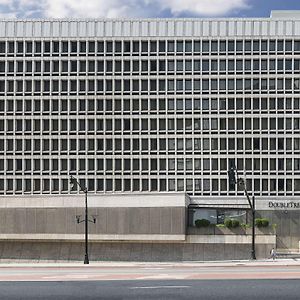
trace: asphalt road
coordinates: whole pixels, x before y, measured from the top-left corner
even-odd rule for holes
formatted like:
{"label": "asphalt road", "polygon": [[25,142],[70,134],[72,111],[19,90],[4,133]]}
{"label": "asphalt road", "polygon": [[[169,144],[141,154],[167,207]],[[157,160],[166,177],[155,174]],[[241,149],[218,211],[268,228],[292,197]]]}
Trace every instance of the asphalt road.
{"label": "asphalt road", "polygon": [[213,299],[248,300],[279,300],[300,299],[300,261],[275,261],[255,262],[210,263],[95,263],[90,265],[72,264],[0,264],[0,300],[33,300],[37,299],[50,300],[60,300],[119,299],[141,300],[154,299],[189,299],[209,300]]}
{"label": "asphalt road", "polygon": [[65,300],[118,299],[142,300],[153,299],[158,300],[163,299],[182,300],[201,299],[205,300],[216,299],[245,300],[252,300],[256,299],[263,300],[299,300],[300,290],[300,280],[191,280],[165,280],[121,281],[111,281],[45,282],[0,282],[0,299],[7,300],[33,300],[37,299],[50,300]]}

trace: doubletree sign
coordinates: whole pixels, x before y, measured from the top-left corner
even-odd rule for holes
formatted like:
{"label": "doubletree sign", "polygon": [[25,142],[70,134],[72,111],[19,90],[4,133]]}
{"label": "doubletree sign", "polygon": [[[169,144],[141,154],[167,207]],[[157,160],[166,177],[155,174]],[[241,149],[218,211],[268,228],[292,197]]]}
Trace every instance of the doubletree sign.
{"label": "doubletree sign", "polygon": [[300,209],[300,202],[288,201],[290,202],[279,202],[269,201],[268,204],[269,208],[280,209]]}

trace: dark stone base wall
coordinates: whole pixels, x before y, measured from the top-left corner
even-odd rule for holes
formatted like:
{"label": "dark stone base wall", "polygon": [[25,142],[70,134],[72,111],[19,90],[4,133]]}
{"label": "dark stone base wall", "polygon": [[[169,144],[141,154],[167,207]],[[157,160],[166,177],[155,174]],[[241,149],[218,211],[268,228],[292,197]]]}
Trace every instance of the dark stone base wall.
{"label": "dark stone base wall", "polygon": [[[176,243],[134,243],[107,242],[103,243],[90,243],[89,253],[90,261],[150,261],[154,262],[177,261],[199,261],[232,260],[241,260],[250,259],[251,245],[245,244],[198,244]],[[32,261],[36,262],[83,261],[84,257],[84,243],[74,242],[0,242],[0,261],[16,261],[21,262]],[[257,258],[268,258],[272,245],[261,245],[256,245],[256,252]]]}
{"label": "dark stone base wall", "polygon": [[276,234],[277,238],[276,245],[278,249],[292,249],[297,250],[299,249],[300,233],[300,210],[293,211],[289,210],[282,210],[278,211],[258,211],[257,217],[264,217],[269,219],[271,224],[276,224]]}

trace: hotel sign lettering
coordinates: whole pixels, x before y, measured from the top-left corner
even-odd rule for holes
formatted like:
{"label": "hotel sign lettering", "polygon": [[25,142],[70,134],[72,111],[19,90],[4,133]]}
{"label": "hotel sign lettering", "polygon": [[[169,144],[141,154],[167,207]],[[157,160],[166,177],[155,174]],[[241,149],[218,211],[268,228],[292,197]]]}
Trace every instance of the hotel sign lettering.
{"label": "hotel sign lettering", "polygon": [[278,209],[285,209],[283,210],[290,209],[300,209],[300,202],[289,201],[287,202],[278,202],[270,201],[268,202],[268,206],[269,208]]}

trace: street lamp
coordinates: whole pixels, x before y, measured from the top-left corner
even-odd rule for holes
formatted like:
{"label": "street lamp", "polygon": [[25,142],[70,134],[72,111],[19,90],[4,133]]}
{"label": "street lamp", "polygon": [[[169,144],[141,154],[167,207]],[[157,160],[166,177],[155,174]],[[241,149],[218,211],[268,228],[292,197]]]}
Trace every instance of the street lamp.
{"label": "street lamp", "polygon": [[85,217],[82,221],[80,218],[82,216],[78,215],[77,214],[76,219],[78,224],[84,222],[85,222],[85,253],[84,264],[89,264],[88,249],[88,222],[96,223],[96,219],[97,218],[93,217],[93,220],[89,220],[88,217],[88,212],[87,197],[88,191],[86,187],[82,187],[82,186],[79,182],[74,176],[70,175],[70,186],[72,190],[75,186],[78,186],[79,187],[81,191],[85,193]]}
{"label": "street lamp", "polygon": [[246,195],[252,214],[252,240],[251,257],[254,261],[256,259],[255,244],[255,217],[256,213],[255,206],[255,197],[253,194],[252,198],[252,202],[251,202],[249,194],[248,194],[246,182],[245,178],[239,178],[238,175],[237,169],[233,167],[232,166],[228,172],[229,184],[229,190],[231,191],[235,189],[235,184],[236,184],[243,187],[245,195]]}

